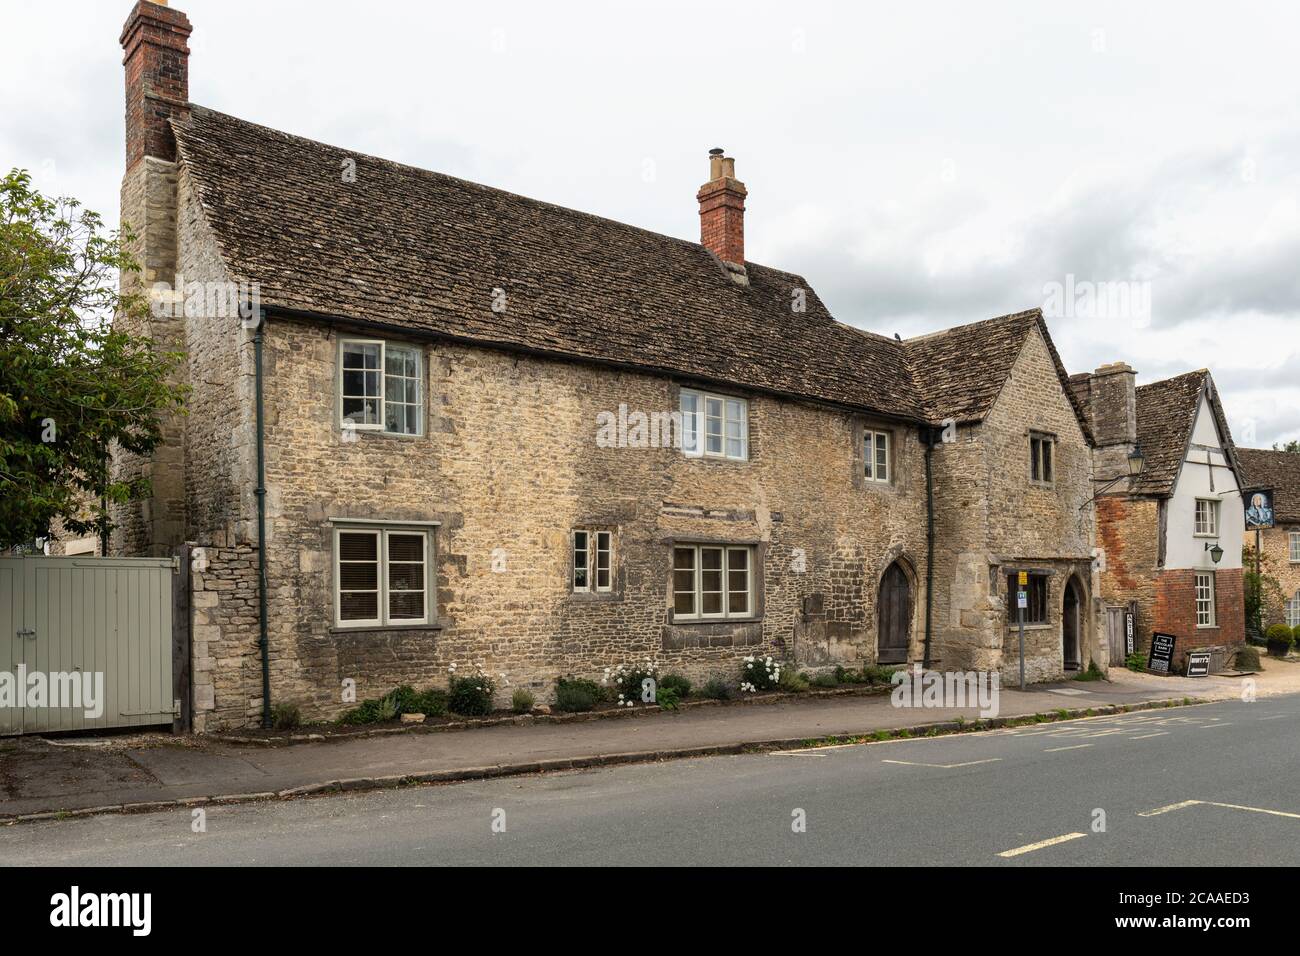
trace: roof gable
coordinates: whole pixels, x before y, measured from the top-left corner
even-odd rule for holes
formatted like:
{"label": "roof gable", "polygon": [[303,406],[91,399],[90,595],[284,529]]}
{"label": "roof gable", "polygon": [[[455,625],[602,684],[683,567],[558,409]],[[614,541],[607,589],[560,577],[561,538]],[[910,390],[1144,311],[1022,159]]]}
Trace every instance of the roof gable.
{"label": "roof gable", "polygon": [[1226,419],[1209,371],[1202,369],[1137,388],[1137,440],[1146,461],[1142,475],[1132,490],[1138,494],[1168,495],[1172,494],[1188,451],[1202,403],[1208,401],[1226,458],[1240,485],[1242,477]]}
{"label": "roof gable", "polygon": [[1039,334],[1051,358],[1063,393],[1070,405],[1086,441],[1092,443],[1091,431],[1083,408],[1056,349],[1040,310],[1036,309],[986,320],[908,340],[904,343],[917,386],[932,421],[954,420],[958,422],[984,421],[1001,393],[1030,334]]}

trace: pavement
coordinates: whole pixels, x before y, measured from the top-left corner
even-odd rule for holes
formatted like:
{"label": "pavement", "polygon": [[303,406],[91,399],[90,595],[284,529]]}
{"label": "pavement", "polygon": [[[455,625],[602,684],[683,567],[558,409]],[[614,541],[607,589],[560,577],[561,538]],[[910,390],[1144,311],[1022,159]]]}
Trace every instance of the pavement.
{"label": "pavement", "polygon": [[936,737],[684,760],[341,795],[324,799],[263,802],[40,822],[0,828],[0,865],[90,866],[177,865],[745,865],[1148,866],[1300,865],[1300,765],[1296,740],[1300,694],[1241,700]]}
{"label": "pavement", "polygon": [[[860,735],[980,716],[976,708],[894,708],[888,695],[792,699],[777,704],[723,706],[575,723],[497,726],[436,733],[413,733],[267,747],[233,744],[202,737],[173,737],[165,734],[73,739],[9,738],[0,741],[0,819],[43,813],[139,811],[167,802],[241,801],[298,795],[327,789],[358,790],[397,785],[405,778],[430,782],[502,776],[573,767],[656,760],[798,745],[802,740]],[[1300,664],[1269,661],[1258,676],[1191,679],[1114,671],[1111,681],[1035,685],[1026,691],[1002,689],[1000,717],[1140,705],[1157,700],[1240,698],[1244,680],[1251,680],[1260,697],[1300,691]]]}

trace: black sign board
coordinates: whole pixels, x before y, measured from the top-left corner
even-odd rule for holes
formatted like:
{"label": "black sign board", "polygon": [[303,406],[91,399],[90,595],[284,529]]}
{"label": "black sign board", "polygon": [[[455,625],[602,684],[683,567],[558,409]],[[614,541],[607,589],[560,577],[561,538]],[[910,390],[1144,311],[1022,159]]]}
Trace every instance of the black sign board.
{"label": "black sign board", "polygon": [[1135,615],[1131,610],[1125,613],[1125,651],[1126,655],[1132,655],[1135,651]]}
{"label": "black sign board", "polygon": [[1176,637],[1173,635],[1157,632],[1152,634],[1152,641],[1148,666],[1149,670],[1160,673],[1170,673]]}
{"label": "black sign board", "polygon": [[1209,674],[1211,654],[1207,649],[1203,651],[1189,651],[1188,656],[1186,677],[1203,677]]}

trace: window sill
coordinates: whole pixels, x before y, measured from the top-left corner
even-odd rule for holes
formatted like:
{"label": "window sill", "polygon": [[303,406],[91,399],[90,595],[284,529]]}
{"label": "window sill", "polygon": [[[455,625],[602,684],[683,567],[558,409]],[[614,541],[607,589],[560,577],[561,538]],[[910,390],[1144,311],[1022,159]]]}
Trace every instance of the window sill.
{"label": "window sill", "polygon": [[446,625],[444,620],[437,620],[429,623],[407,624],[361,624],[357,625],[343,624],[336,624],[328,628],[329,633],[337,634],[400,631],[442,630]]}
{"label": "window sill", "polygon": [[[375,438],[384,438],[410,441],[420,439],[424,437],[423,431],[415,434],[391,432],[375,429],[354,428],[350,430],[354,435]],[[340,428],[338,433],[341,441],[346,430]],[[343,440],[347,443],[354,443],[349,441]]]}
{"label": "window sill", "polygon": [[1212,625],[1201,625],[1199,624],[1196,626],[1198,631],[1202,631],[1219,630],[1220,626],[1216,624]]}
{"label": "window sill", "polygon": [[680,626],[703,625],[735,625],[761,623],[763,617],[749,616],[747,617],[718,617],[700,618],[696,617],[690,618],[675,618],[669,621],[669,625]]}

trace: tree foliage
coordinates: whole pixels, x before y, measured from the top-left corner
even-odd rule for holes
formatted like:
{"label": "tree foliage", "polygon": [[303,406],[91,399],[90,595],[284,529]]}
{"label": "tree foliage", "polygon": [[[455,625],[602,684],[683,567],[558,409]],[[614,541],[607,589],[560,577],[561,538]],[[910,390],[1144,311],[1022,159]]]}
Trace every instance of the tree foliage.
{"label": "tree foliage", "polygon": [[161,441],[164,416],[182,406],[185,389],[169,378],[182,356],[157,349],[149,337],[129,333],[114,317],[145,318],[148,304],[140,293],[122,294],[118,274],[140,271],[126,249],[129,231],[106,231],[100,217],[71,198],[49,199],[32,188],[29,173],[14,169],[0,181],[0,549],[46,537],[57,520],[73,534],[108,533],[107,506],[149,494],[147,481],[112,481],[107,458],[113,448],[146,455]]}

